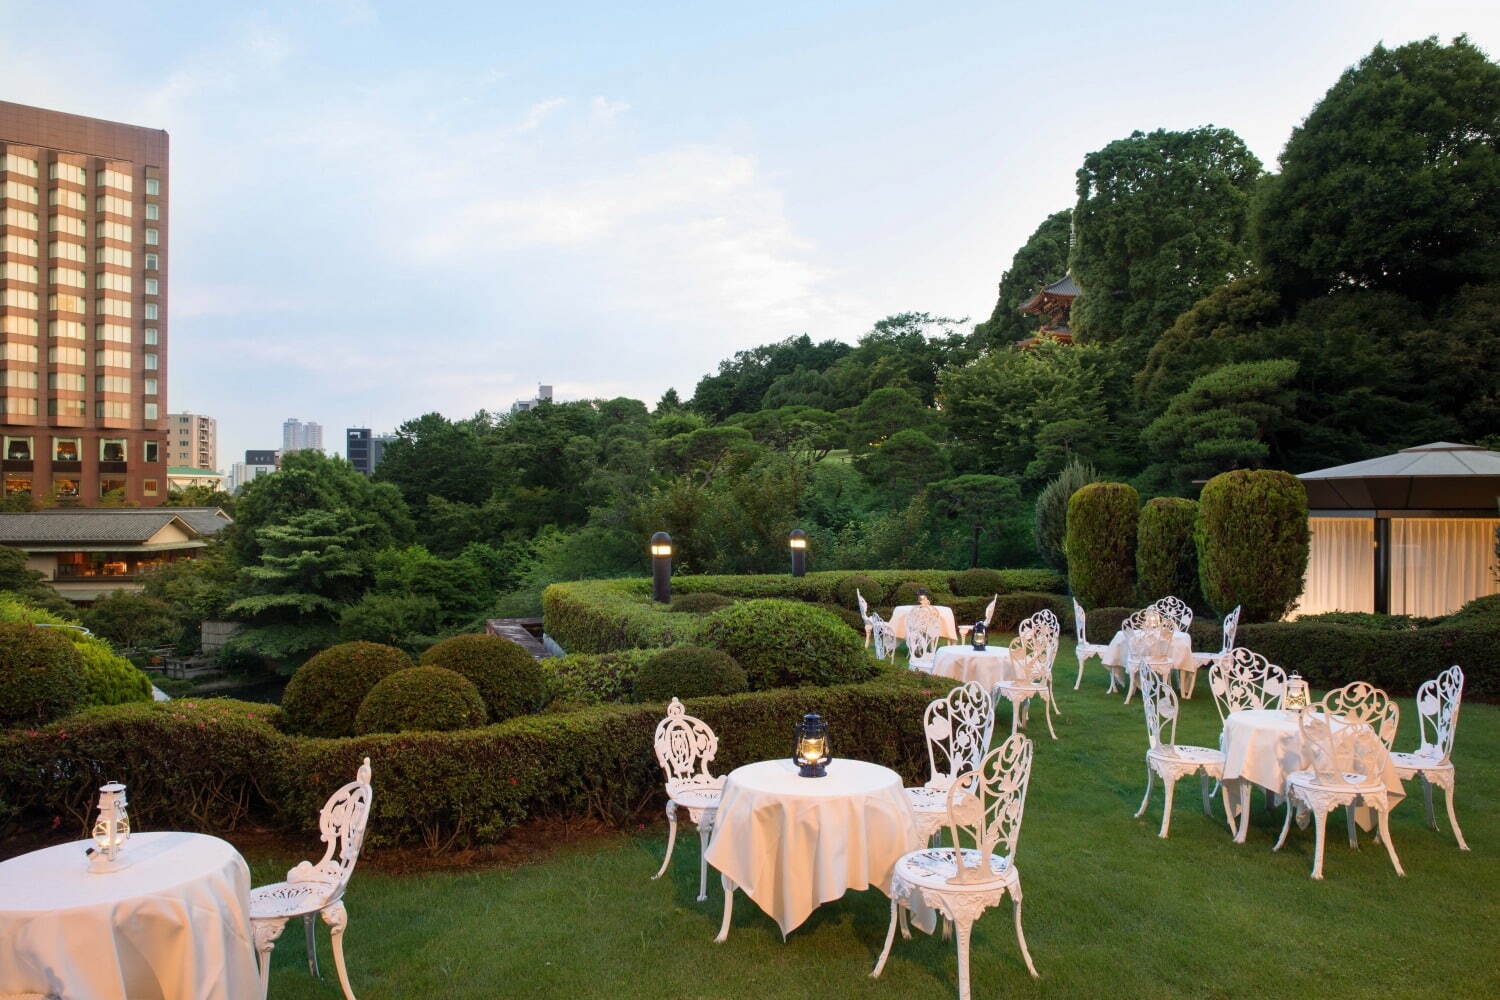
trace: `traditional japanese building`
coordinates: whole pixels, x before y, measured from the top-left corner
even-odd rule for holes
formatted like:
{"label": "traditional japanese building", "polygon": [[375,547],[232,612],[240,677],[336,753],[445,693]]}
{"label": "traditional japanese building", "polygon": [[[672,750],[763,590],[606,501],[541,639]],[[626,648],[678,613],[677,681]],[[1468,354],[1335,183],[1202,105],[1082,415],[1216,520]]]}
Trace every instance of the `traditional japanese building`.
{"label": "traditional japanese building", "polygon": [[1035,336],[1017,342],[1016,346],[1022,349],[1028,349],[1034,346],[1044,337],[1050,337],[1062,343],[1072,343],[1072,333],[1069,325],[1071,307],[1081,290],[1070,274],[1038,290],[1035,295],[1021,306],[1019,312],[1043,317],[1042,325]]}

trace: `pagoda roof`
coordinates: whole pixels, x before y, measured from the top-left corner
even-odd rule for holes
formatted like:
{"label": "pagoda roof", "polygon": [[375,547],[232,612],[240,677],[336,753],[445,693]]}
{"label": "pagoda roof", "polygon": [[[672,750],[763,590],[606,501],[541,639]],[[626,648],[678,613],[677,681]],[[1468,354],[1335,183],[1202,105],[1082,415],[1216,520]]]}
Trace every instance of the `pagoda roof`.
{"label": "pagoda roof", "polygon": [[1045,286],[1019,308],[1019,312],[1032,314],[1048,311],[1049,307],[1054,309],[1060,306],[1070,305],[1072,300],[1081,294],[1081,289],[1070,274],[1065,274],[1063,277]]}

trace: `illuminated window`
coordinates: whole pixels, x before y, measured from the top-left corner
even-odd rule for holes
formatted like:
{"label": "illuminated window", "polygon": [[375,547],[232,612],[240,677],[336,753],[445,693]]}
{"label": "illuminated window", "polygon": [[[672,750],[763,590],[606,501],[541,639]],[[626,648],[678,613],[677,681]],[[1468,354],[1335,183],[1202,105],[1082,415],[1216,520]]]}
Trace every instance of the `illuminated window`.
{"label": "illuminated window", "polygon": [[48,374],[48,389],[83,392],[86,388],[85,376],[77,373],[54,373]]}
{"label": "illuminated window", "polygon": [[114,367],[127,368],[131,367],[131,357],[128,352],[111,350],[95,350],[94,361],[96,365]]}
{"label": "illuminated window", "polygon": [[82,185],[87,185],[87,175],[83,167],[61,162],[54,162],[49,171],[49,178],[56,180],[63,180]]}
{"label": "illuminated window", "polygon": [[39,332],[39,323],[36,319],[11,315],[5,315],[0,321],[0,332],[11,335],[37,336]]}
{"label": "illuminated window", "polygon": [[75,295],[62,293],[54,293],[49,296],[47,308],[51,311],[62,311],[83,314],[87,314],[87,301],[83,297]]}
{"label": "illuminated window", "polygon": [[81,453],[81,439],[77,437],[53,437],[52,461],[79,461]]}
{"label": "illuminated window", "polygon": [[12,253],[35,257],[38,256],[38,245],[36,241],[29,238],[17,235],[7,234],[0,243],[0,249],[8,253]]}
{"label": "illuminated window", "polygon": [[97,299],[96,304],[96,311],[98,315],[111,316],[123,318],[129,318],[132,313],[131,301],[119,299]]}
{"label": "illuminated window", "polygon": [[147,496],[154,496],[158,495],[159,489],[159,481],[154,478],[148,478],[143,480],[143,494]]}
{"label": "illuminated window", "polygon": [[32,230],[38,230],[38,216],[34,213],[20,209],[5,207],[3,215],[3,223],[7,226],[16,226]]}
{"label": "illuminated window", "polygon": [[85,401],[81,399],[61,399],[53,398],[49,399],[48,410],[48,416],[74,417],[81,418],[85,413]]}
{"label": "illuminated window", "polygon": [[82,322],[55,320],[49,322],[49,336],[55,338],[69,338],[82,339],[86,337],[86,327]]}
{"label": "illuminated window", "polygon": [[33,310],[38,310],[39,299],[36,292],[19,289],[7,288],[3,291],[3,305],[14,308]]}
{"label": "illuminated window", "polygon": [[7,172],[13,172],[32,178],[38,178],[38,165],[36,161],[13,153],[8,153],[4,156],[3,169]]}
{"label": "illuminated window", "polygon": [[132,280],[130,276],[113,272],[96,272],[95,290],[114,290],[128,293],[132,291]]}
{"label": "illuminated window", "polygon": [[63,233],[70,235],[86,238],[88,234],[86,222],[79,218],[68,216],[51,215],[49,219],[49,231]]}
{"label": "illuminated window", "polygon": [[3,385],[7,387],[33,389],[38,388],[38,374],[34,371],[7,368],[4,372]]}
{"label": "illuminated window", "polygon": [[80,288],[84,288],[86,284],[85,273],[81,270],[63,267],[49,268],[49,282],[54,285],[62,285]]}
{"label": "illuminated window", "polygon": [[154,246],[159,244],[159,231],[154,228],[147,228],[145,231],[145,244]]}
{"label": "illuminated window", "polygon": [[27,472],[7,472],[5,476],[4,488],[6,496],[15,496],[30,495],[32,491],[32,474]]}
{"label": "illuminated window", "polygon": [[79,481],[76,477],[63,475],[55,475],[53,481],[53,493],[60,498],[75,498],[79,496],[80,489]]}
{"label": "illuminated window", "polygon": [[34,345],[8,341],[4,344],[3,353],[4,360],[34,363],[38,362],[38,348]]}
{"label": "illuminated window", "polygon": [[128,192],[133,191],[133,179],[128,173],[120,172],[109,167],[96,173],[96,181],[98,185],[111,187]]}
{"label": "illuminated window", "polygon": [[48,357],[49,363],[58,364],[68,364],[82,366],[86,364],[86,355],[83,349],[67,347],[51,347],[48,351]]}
{"label": "illuminated window", "polygon": [[37,284],[39,272],[36,266],[7,260],[0,268],[0,278]]}
{"label": "illuminated window", "polygon": [[33,397],[20,397],[7,395],[4,400],[4,413],[12,415],[37,415],[37,400]]}
{"label": "illuminated window", "polygon": [[129,327],[115,324],[106,324],[95,327],[97,340],[119,343],[130,343],[132,339],[132,332]]}
{"label": "illuminated window", "polygon": [[[112,494],[122,495],[126,492],[127,483],[124,478],[114,477],[101,477],[99,484],[99,495],[101,499],[107,498]],[[120,574],[105,574],[100,575],[120,575]]]}
{"label": "illuminated window", "polygon": [[38,204],[37,187],[16,181],[6,180],[0,191],[0,196],[32,204]]}
{"label": "illuminated window", "polygon": [[129,200],[109,195],[103,195],[95,199],[95,211],[129,217],[133,216],[133,205]]}
{"label": "illuminated window", "polygon": [[22,437],[6,436],[4,440],[5,449],[4,453],[6,460],[19,461],[30,461],[33,457],[33,440],[30,436]]}
{"label": "illuminated window", "polygon": [[133,255],[131,250],[112,246],[99,246],[96,250],[96,263],[103,264],[111,264],[127,268],[132,267]]}

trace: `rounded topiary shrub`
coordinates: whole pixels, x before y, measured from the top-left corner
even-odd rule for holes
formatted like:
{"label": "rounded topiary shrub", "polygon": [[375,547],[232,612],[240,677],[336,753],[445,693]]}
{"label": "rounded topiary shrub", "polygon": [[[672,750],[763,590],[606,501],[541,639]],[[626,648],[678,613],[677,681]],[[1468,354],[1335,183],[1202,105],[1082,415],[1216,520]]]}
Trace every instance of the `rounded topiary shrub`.
{"label": "rounded topiary shrub", "polygon": [[997,570],[981,568],[975,568],[962,571],[949,578],[949,585],[953,594],[959,597],[989,597],[1007,590],[1003,575]]}
{"label": "rounded topiary shrub", "polygon": [[41,725],[68,714],[84,702],[87,692],[83,662],[72,642],[57,631],[23,623],[0,623],[0,728]]}
{"label": "rounded topiary shrub", "polygon": [[776,599],[762,599],[738,603],[709,617],[698,637],[701,644],[728,652],[743,668],[754,691],[781,686],[842,684],[869,678],[879,671],[879,665],[865,653],[860,637],[828,611],[801,602]]}
{"label": "rounded topiary shrub", "polygon": [[[892,607],[917,604],[920,590],[924,589],[922,584],[908,582],[900,585],[893,591],[889,599],[889,603]],[[927,587],[929,600],[935,605],[951,605],[953,601],[952,595],[944,591]]]}
{"label": "rounded topiary shrub", "polygon": [[1273,470],[1235,470],[1212,477],[1203,488],[1195,537],[1202,594],[1221,616],[1237,605],[1242,608],[1241,624],[1281,620],[1294,606],[1302,591],[1309,553],[1310,537],[1306,491],[1299,479],[1285,472]]}
{"label": "rounded topiary shrub", "polygon": [[666,701],[673,697],[683,698],[748,692],[749,686],[745,671],[729,654],[717,649],[702,647],[676,647],[658,653],[641,666],[634,683],[634,700],[642,702]]}
{"label": "rounded topiary shrub", "polygon": [[734,599],[721,594],[710,592],[680,594],[673,597],[670,607],[672,612],[705,614],[713,612],[734,603]]}
{"label": "rounded topiary shrub", "polygon": [[863,574],[852,574],[841,579],[834,587],[833,595],[838,604],[847,609],[858,611],[858,597],[862,595],[870,607],[884,604],[885,588],[871,577]]}
{"label": "rounded topiary shrub", "polygon": [[501,637],[482,634],[460,635],[437,643],[422,654],[420,664],[444,667],[468,678],[477,687],[492,720],[498,721],[538,711],[544,706],[548,693],[545,675],[537,661],[521,646]]}
{"label": "rounded topiary shrub", "polygon": [[357,734],[416,731],[444,731],[479,727],[487,723],[487,715],[483,699],[473,681],[451,670],[434,666],[416,666],[397,670],[378,682],[366,696],[357,711],[354,727]]}
{"label": "rounded topiary shrub", "polygon": [[394,647],[365,641],[355,641],[335,645],[314,655],[299,668],[288,683],[282,698],[282,707],[292,728],[305,734],[329,737],[345,737],[355,734],[355,717],[361,703],[376,684],[394,672],[414,665],[406,653]]}
{"label": "rounded topiary shrub", "polygon": [[828,612],[841,620],[862,637],[866,626],[864,620],[856,610],[846,608],[839,604],[818,602],[816,606]]}
{"label": "rounded topiary shrub", "polygon": [[1135,568],[1139,499],[1138,492],[1127,484],[1104,482],[1083,486],[1069,498],[1065,538],[1065,551],[1068,562],[1070,588],[1085,609],[1097,605],[1126,605],[1135,598]]}
{"label": "rounded topiary shrub", "polygon": [[1136,572],[1140,600],[1147,603],[1169,595],[1177,596],[1191,605],[1200,604],[1195,545],[1193,537],[1198,511],[1198,502],[1183,498],[1158,497],[1148,501],[1139,511],[1136,556]]}

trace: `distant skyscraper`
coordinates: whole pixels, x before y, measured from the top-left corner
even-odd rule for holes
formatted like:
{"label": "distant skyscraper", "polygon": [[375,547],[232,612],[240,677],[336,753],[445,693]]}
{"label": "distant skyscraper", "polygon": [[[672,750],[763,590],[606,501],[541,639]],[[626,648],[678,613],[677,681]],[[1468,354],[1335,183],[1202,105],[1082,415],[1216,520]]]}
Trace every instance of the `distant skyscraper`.
{"label": "distant skyscraper", "polygon": [[544,401],[550,403],[553,399],[553,389],[552,385],[539,384],[536,396],[528,400],[516,400],[509,409],[512,414],[531,410]]}
{"label": "distant skyscraper", "polygon": [[316,450],[321,451],[323,447],[322,428],[320,424],[311,421],[303,422],[295,418],[288,418],[283,425],[283,439],[282,450],[283,454],[301,450]]}
{"label": "distant skyscraper", "polygon": [[236,491],[259,476],[275,472],[279,466],[280,453],[274,450],[247,450],[244,455],[245,461],[232,463],[226,487],[232,493]]}
{"label": "distant skyscraper", "polygon": [[382,458],[385,445],[395,439],[393,434],[374,435],[369,428],[348,428],[346,432],[346,458],[357,470],[367,476],[372,475]]}
{"label": "distant skyscraper", "polygon": [[169,466],[186,467],[217,471],[216,422],[214,418],[192,413],[173,413],[167,415],[167,460]]}

